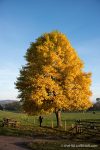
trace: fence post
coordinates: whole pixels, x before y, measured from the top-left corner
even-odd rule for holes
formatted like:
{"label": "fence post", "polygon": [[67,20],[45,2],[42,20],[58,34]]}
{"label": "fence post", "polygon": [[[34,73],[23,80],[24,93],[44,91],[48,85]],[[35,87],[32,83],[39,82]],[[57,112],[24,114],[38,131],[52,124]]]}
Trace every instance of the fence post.
{"label": "fence post", "polygon": [[51,126],[53,129],[54,126],[53,119],[51,122]]}
{"label": "fence post", "polygon": [[76,133],[80,132],[79,131],[78,125],[76,125]]}
{"label": "fence post", "polygon": [[74,124],[71,124],[71,127],[74,128]]}
{"label": "fence post", "polygon": [[66,130],[66,119],[65,121],[65,132]]}
{"label": "fence post", "polygon": [[82,133],[82,129],[80,125],[76,125],[76,133]]}

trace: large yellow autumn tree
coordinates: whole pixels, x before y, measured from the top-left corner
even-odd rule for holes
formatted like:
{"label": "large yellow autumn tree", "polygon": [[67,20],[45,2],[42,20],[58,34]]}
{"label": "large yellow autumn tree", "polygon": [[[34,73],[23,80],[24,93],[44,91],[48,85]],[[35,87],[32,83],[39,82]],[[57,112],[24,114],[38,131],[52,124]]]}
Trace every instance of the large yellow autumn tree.
{"label": "large yellow autumn tree", "polygon": [[62,109],[73,110],[85,110],[91,106],[90,98],[91,94],[90,88],[91,82],[91,73],[85,73],[83,70],[84,65],[82,61],[79,57],[77,53],[71,45],[65,35],[57,31],[55,31],[50,33],[46,33],[39,37],[35,42],[31,43],[31,44],[26,53],[25,58],[27,62],[27,63],[20,71],[20,75],[17,79],[16,83],[16,87],[19,91],[19,96],[18,96],[21,100],[22,101],[24,110],[29,114],[41,113],[46,112],[55,112],[57,120],[57,127],[61,126],[61,111]]}

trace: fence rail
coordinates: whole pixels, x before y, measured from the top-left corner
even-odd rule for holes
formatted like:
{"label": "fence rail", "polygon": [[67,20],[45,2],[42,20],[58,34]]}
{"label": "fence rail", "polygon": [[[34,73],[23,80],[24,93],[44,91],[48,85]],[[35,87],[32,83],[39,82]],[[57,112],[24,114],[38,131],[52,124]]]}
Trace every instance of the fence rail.
{"label": "fence rail", "polygon": [[20,126],[20,122],[17,121],[9,118],[3,118],[3,120],[1,122],[2,127],[4,127],[4,126],[18,128]]}
{"label": "fence rail", "polygon": [[95,121],[91,120],[92,121],[88,120],[90,121],[86,120],[79,120],[75,121],[75,123],[74,127],[72,127],[69,131],[69,132],[74,133],[78,133],[83,134],[81,133],[85,134],[89,134],[94,135],[100,134],[100,120],[96,121],[98,120]]}

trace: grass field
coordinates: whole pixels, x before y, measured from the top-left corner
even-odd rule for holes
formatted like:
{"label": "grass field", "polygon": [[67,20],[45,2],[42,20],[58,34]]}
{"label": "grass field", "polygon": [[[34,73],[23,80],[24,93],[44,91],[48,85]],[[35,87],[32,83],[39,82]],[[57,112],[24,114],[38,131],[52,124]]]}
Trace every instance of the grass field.
{"label": "grass field", "polygon": [[[0,134],[11,135],[32,135],[33,133],[38,135],[43,134],[43,135],[48,134],[52,134],[56,133],[57,134],[62,134],[59,132],[64,131],[65,131],[65,120],[66,122],[66,130],[70,128],[72,124],[75,124],[75,120],[96,120],[100,119],[100,112],[96,112],[94,115],[93,112],[88,112],[84,113],[80,112],[74,113],[62,113],[62,123],[63,127],[60,129],[55,128],[56,126],[56,119],[55,114],[45,115],[43,115],[43,119],[42,128],[39,127],[39,125],[38,116],[28,116],[27,114],[11,112],[7,111],[0,111],[0,122],[2,123],[3,118],[9,118],[20,122],[20,125],[18,129],[16,129],[16,128],[12,130],[11,128],[6,127],[2,128],[1,126],[0,130]],[[53,130],[52,128],[53,126]]]}
{"label": "grass field", "polygon": [[[0,111],[0,120],[2,120],[4,118],[10,118],[20,122],[21,125],[32,126],[38,126],[39,122],[38,121],[38,116],[28,116],[27,114],[19,113],[12,112],[6,111]],[[93,112],[84,112],[86,113],[81,112],[71,113],[73,112],[67,113],[62,113],[62,118],[63,126],[65,121],[66,119],[66,125],[68,125],[68,126],[72,124],[72,122],[73,124],[75,120],[83,120],[81,119],[89,120],[93,120],[100,119],[100,111],[97,111],[94,115]],[[43,126],[47,126],[50,127],[52,123],[53,120],[54,126],[56,126],[56,119],[55,114],[51,114],[49,115],[43,115]]]}
{"label": "grass field", "polygon": [[[0,123],[3,119],[4,118],[10,118],[20,122],[20,127],[18,128],[4,127],[0,127],[0,135],[4,135],[19,136],[28,136],[37,137],[40,139],[44,139],[47,137],[48,140],[38,140],[28,144],[28,146],[35,150],[37,149],[42,150],[52,150],[56,149],[59,150],[72,149],[79,150],[83,150],[85,149],[83,148],[71,148],[65,147],[67,143],[68,144],[78,144],[83,143],[87,144],[89,141],[89,144],[98,144],[98,140],[100,144],[100,137],[93,137],[93,134],[91,139],[90,135],[83,136],[85,135],[67,135],[67,133],[65,130],[65,119],[66,121],[66,130],[70,128],[68,127],[72,127],[70,126],[75,123],[75,120],[100,120],[100,113],[99,111],[94,114],[92,113],[94,112],[89,112],[81,113],[83,112],[71,113],[62,113],[62,118],[63,126],[61,129],[57,129],[56,126],[56,121],[55,114],[45,115],[43,115],[43,122],[42,127],[43,128],[39,127],[38,116],[28,116],[27,114],[10,112],[6,111],[0,111]],[[87,147],[85,150],[91,149],[92,150],[92,148]],[[50,128],[52,127],[52,123],[53,121],[54,128]],[[89,140],[90,137],[90,142]],[[97,147],[96,149],[98,149]]]}

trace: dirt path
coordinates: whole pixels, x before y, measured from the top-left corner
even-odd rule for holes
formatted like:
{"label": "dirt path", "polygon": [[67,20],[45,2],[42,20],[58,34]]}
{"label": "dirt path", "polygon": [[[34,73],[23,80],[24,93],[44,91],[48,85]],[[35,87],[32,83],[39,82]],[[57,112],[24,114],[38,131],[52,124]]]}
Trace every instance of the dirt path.
{"label": "dirt path", "polygon": [[18,137],[4,136],[0,136],[0,150],[31,150],[27,148],[26,149],[25,143],[30,142],[34,139],[30,138],[26,138]]}

